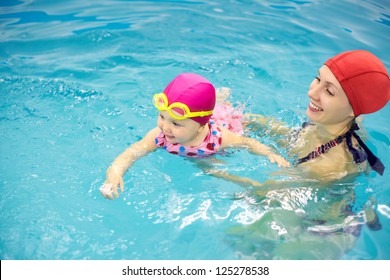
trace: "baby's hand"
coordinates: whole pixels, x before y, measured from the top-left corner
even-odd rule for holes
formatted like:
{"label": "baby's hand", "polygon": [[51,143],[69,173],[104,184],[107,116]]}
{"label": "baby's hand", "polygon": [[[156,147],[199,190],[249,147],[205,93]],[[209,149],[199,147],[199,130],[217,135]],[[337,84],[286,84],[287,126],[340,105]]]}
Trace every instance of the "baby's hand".
{"label": "baby's hand", "polygon": [[277,163],[279,167],[290,167],[290,164],[286,159],[279,155],[272,153],[268,155],[268,157],[271,163]]}
{"label": "baby's hand", "polygon": [[117,198],[119,197],[118,190],[118,186],[119,186],[122,193],[123,193],[124,189],[124,183],[122,178],[123,177],[118,174],[114,172],[113,172],[109,169],[107,172],[107,178],[103,185],[100,187],[100,191],[103,196],[108,199],[112,199]]}

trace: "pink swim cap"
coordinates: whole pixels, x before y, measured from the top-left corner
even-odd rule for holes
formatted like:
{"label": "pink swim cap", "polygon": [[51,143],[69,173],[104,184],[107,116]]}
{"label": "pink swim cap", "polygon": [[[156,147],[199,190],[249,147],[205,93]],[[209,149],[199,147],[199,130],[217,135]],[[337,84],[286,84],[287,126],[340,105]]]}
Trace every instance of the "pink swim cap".
{"label": "pink swim cap", "polygon": [[332,58],[331,58],[324,63],[332,72],[341,85],[347,96],[352,107],[356,117],[362,114],[368,114],[378,111],[386,105],[390,98],[390,82],[388,73],[382,62],[370,52],[362,50],[355,50],[341,53]]}
{"label": "pink swim cap", "polygon": [[[164,92],[168,99],[168,106],[175,102],[180,102],[188,106],[191,112],[208,111],[213,110],[216,102],[216,95],[214,86],[207,80],[201,76],[196,74],[190,73],[182,73],[170,82],[163,92]],[[201,124],[201,125],[205,125],[210,119],[212,115],[207,116],[190,118],[193,120]]]}

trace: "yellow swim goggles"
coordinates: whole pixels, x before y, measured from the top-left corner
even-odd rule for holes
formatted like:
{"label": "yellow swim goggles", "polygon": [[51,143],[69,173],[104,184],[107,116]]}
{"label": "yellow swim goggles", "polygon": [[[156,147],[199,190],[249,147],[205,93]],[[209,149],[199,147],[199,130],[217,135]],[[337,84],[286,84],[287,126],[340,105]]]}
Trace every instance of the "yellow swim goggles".
{"label": "yellow swim goggles", "polygon": [[159,93],[154,95],[153,100],[153,105],[160,111],[168,111],[169,115],[173,118],[177,120],[183,120],[187,118],[200,117],[202,117],[210,115],[213,113],[213,110],[208,111],[192,112],[190,110],[187,105],[180,102],[175,102],[168,106],[168,100],[167,96],[163,93]]}

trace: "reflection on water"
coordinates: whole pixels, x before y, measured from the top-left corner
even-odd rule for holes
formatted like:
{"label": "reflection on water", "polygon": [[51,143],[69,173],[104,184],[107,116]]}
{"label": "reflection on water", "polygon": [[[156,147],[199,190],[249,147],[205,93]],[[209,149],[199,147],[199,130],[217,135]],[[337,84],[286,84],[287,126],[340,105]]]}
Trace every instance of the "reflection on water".
{"label": "reflection on water", "polygon": [[[374,231],[382,229],[374,208],[374,200],[369,200],[363,205],[357,205],[355,197],[355,184],[346,182],[336,183],[318,188],[319,182],[310,184],[314,186],[300,186],[296,184],[290,183],[290,187],[283,186],[278,190],[267,191],[252,189],[242,194],[240,198],[252,204],[255,208],[263,209],[263,213],[255,222],[248,225],[235,226],[228,229],[226,241],[232,247],[239,258],[248,259],[339,259],[354,248],[364,225]],[[277,190],[277,186],[272,186]]]}

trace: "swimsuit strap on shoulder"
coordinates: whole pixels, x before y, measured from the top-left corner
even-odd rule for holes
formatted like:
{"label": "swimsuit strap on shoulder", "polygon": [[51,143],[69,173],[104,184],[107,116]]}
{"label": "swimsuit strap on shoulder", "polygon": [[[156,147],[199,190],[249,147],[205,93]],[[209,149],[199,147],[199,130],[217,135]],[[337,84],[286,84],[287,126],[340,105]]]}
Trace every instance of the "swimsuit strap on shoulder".
{"label": "swimsuit strap on shoulder", "polygon": [[352,145],[351,137],[353,136],[354,137],[365,152],[367,156],[366,160],[367,159],[372,169],[376,171],[378,174],[383,175],[385,167],[384,166],[380,159],[374,155],[357,134],[355,131],[360,129],[356,122],[355,122],[348,133],[345,135],[347,144],[349,150],[352,154],[356,163],[360,163],[364,161],[365,157],[362,161],[361,159],[358,152]]}
{"label": "swimsuit strap on shoulder", "polygon": [[319,146],[314,150],[306,156],[297,160],[296,163],[297,164],[298,164],[309,161],[327,152],[332,148],[338,145],[342,142],[343,138],[343,136],[340,136],[336,138],[327,142],[326,143]]}
{"label": "swimsuit strap on shoulder", "polygon": [[[338,137],[326,143],[321,145],[316,149],[310,153],[305,157],[301,158],[296,161],[296,164],[304,163],[313,159],[327,152],[332,148],[342,143],[343,139],[345,138],[348,149],[353,156],[355,163],[362,163],[367,159],[372,169],[379,173],[382,176],[384,171],[384,166],[380,159],[375,156],[356,133],[355,131],[360,129],[355,121],[350,130],[344,135]],[[356,139],[360,146],[365,152],[367,157],[363,155],[360,151],[353,147],[352,142],[352,135]]]}

